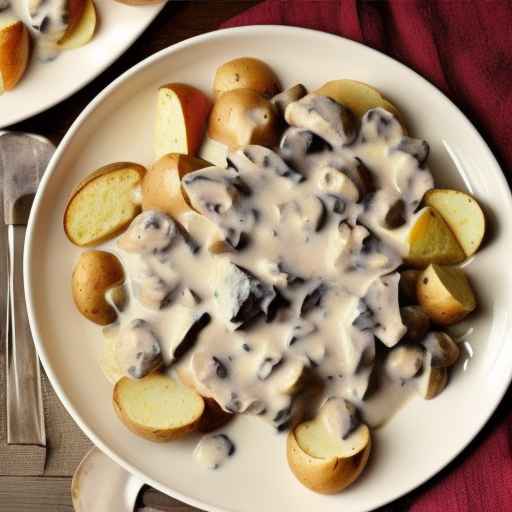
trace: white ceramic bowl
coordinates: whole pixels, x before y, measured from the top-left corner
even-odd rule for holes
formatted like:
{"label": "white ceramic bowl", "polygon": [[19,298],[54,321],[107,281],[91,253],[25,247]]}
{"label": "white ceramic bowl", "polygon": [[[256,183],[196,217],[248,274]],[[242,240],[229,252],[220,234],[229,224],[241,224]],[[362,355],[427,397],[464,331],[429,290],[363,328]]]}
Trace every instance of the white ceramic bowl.
{"label": "white ceramic bowl", "polygon": [[[495,409],[511,380],[512,352],[509,306],[512,302],[512,275],[508,268],[512,236],[512,203],[507,183],[487,146],[462,113],[434,87],[403,65],[362,45],[334,36],[303,29],[261,26],[221,31],[199,36],[164,50],[129,70],[99,95],[77,119],[57,150],[38,192],[30,219],[25,260],[26,291],[33,335],[46,372],[65,407],[91,440],[121,465],[162,491],[203,509],[219,511],[355,512],[375,508],[409,491],[439,471],[471,441]],[[473,357],[456,370],[446,391],[434,401],[413,400],[375,435],[375,447],[369,467],[360,480],[341,495],[326,497],[311,492],[297,482],[286,465],[285,440],[256,418],[244,418],[228,427],[238,446],[237,455],[220,470],[211,472],[197,465],[192,456],[193,441],[157,445],[135,437],[122,426],[111,408],[111,388],[97,365],[102,342],[99,329],[79,316],[70,297],[70,276],[79,251],[66,240],[62,227],[63,210],[70,191],[84,175],[104,164],[118,160],[132,160],[148,165],[152,160],[152,137],[157,85],[171,81],[186,81],[209,91],[215,68],[228,59],[246,55],[263,58],[277,71],[286,86],[299,81],[312,88],[331,78],[347,77],[367,82],[379,88],[405,112],[413,133],[431,142],[430,164],[439,185],[450,185],[471,191],[489,211],[492,230],[488,243],[466,267],[478,293],[481,309],[466,322]]]}

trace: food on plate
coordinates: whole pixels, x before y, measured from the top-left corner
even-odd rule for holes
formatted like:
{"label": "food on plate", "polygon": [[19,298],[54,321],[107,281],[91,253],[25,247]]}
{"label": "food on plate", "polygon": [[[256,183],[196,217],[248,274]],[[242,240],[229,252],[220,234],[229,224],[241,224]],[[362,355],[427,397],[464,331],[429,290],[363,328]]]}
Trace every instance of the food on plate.
{"label": "food on plate", "polygon": [[31,23],[33,28],[56,43],[60,42],[64,37],[69,35],[79,23],[86,7],[87,0],[28,0],[28,10]]}
{"label": "food on plate", "polygon": [[204,410],[204,399],[193,390],[182,385],[165,375],[157,373],[153,373],[143,378],[136,380],[124,377],[115,384],[113,392],[113,402],[114,408],[119,418],[127,428],[137,435],[154,442],[164,442],[173,440],[195,430],[199,423]]}
{"label": "food on plate", "polygon": [[436,210],[442,217],[451,230],[464,252],[466,257],[472,256],[478,249],[484,237],[486,224],[483,212],[476,200],[470,195],[460,191],[445,189],[434,189],[427,192],[424,199],[426,205]]}
{"label": "food on plate", "polygon": [[[371,452],[371,429],[381,427],[413,393],[430,400],[447,386],[449,370],[461,356],[457,340],[436,328],[460,321],[477,306],[473,291],[462,270],[453,266],[475,253],[483,236],[484,224],[479,207],[469,195],[436,189],[428,166],[429,144],[406,135],[399,112],[373,87],[350,80],[333,80],[311,94],[300,84],[282,90],[273,71],[260,61],[237,59],[219,68],[214,84],[216,99],[208,120],[208,140],[202,142],[210,100],[191,85],[174,84],[158,89],[157,160],[147,172],[134,170],[123,187],[102,181],[111,171],[88,178],[73,195],[65,215],[66,233],[79,246],[106,240],[117,272],[87,283],[99,306],[88,317],[98,322],[98,311],[109,312],[97,323],[106,324],[102,370],[114,386],[114,407],[127,428],[150,440],[171,440],[190,431],[205,433],[194,453],[204,467],[218,469],[236,452],[229,428],[241,413],[257,416],[279,431],[287,431],[287,458],[292,472],[308,489],[327,494],[341,492],[362,474]],[[201,142],[201,155],[211,144],[221,149],[212,164],[195,156]],[[124,172],[127,164],[119,164],[115,171]]]}
{"label": "food on plate", "polygon": [[180,83],[171,83],[160,87],[158,92],[155,137],[155,155],[157,159],[169,153],[178,153],[195,155],[202,141],[206,126],[206,121],[211,109],[211,101],[203,92],[192,86]]}
{"label": "food on plate", "polygon": [[140,199],[137,193],[140,188],[146,169],[140,165],[128,162],[120,162],[107,165],[92,173],[83,180],[74,191],[67,205],[64,217],[64,227],[66,234],[71,242],[80,246],[91,246],[104,241],[116,235],[131,222],[134,217],[141,211]]}
{"label": "food on plate", "polygon": [[429,315],[433,322],[442,325],[450,325],[460,321],[476,308],[476,300],[471,285],[463,270],[456,267],[444,266],[432,264],[419,276],[417,291],[419,302],[424,311]]}
{"label": "food on plate", "polygon": [[316,419],[301,424],[289,432],[287,440],[287,457],[290,468],[299,481],[311,490],[324,494],[332,494],[340,492],[356,480],[365,468],[371,449],[371,439],[370,432],[367,426],[360,423],[356,416],[355,409],[351,404],[339,398],[327,400]]}
{"label": "food on plate", "polygon": [[213,85],[213,92],[216,99],[226,92],[238,89],[249,89],[268,99],[280,92],[281,88],[278,78],[272,69],[264,62],[256,58],[245,57],[235,59],[225,63],[216,70]]}
{"label": "food on plate", "polygon": [[192,211],[181,189],[181,179],[188,173],[209,166],[210,164],[198,158],[188,155],[176,153],[171,153],[163,156],[153,164],[145,175],[142,184],[142,207],[145,211],[154,209],[164,212],[178,221],[182,213]]}
{"label": "food on plate", "polygon": [[433,366],[432,361],[434,356],[429,352],[427,351],[425,356],[422,373],[418,378],[418,392],[424,399],[429,400],[434,398],[440,394],[446,387],[448,380],[448,372],[446,367],[438,366]]}
{"label": "food on plate", "polygon": [[89,42],[93,38],[97,24],[97,14],[95,5],[93,0],[85,0],[84,9],[81,16],[76,24],[71,30],[67,31],[64,35],[58,42],[59,47],[66,50],[78,48],[83,46]]}
{"label": "food on plate", "polygon": [[403,117],[399,110],[376,89],[362,82],[346,79],[333,80],[326,83],[314,92],[317,94],[330,97],[337,102],[349,108],[358,118],[362,118],[367,111],[376,108],[382,108],[388,111],[399,120],[404,128]]}
{"label": "food on plate", "polygon": [[409,240],[410,248],[406,259],[408,264],[417,268],[424,268],[431,263],[447,265],[460,263],[467,257],[459,243],[446,223],[438,212],[432,208],[426,207],[420,214],[409,234]]}
{"label": "food on plate", "polygon": [[4,93],[2,92],[12,90],[21,79],[26,69],[29,55],[29,34],[24,24],[19,20],[10,16],[5,18],[0,18],[0,94]]}
{"label": "food on plate", "polygon": [[122,3],[128,5],[138,6],[143,5],[152,5],[157,4],[162,2],[164,0],[116,0],[117,2]]}
{"label": "food on plate", "polygon": [[108,252],[95,250],[82,253],[74,269],[72,276],[72,295],[77,308],[82,315],[93,322],[102,325],[107,325],[115,321],[117,317],[117,313],[115,309],[106,299],[105,295],[108,290],[118,285],[124,280],[125,276],[123,268],[116,256]]}
{"label": "food on plate", "polygon": [[212,109],[208,126],[208,133],[209,137],[234,149],[250,144],[259,144],[265,146],[273,146],[277,143],[280,129],[279,117],[276,109],[270,101],[254,90],[248,89],[234,89],[223,94],[217,99]]}

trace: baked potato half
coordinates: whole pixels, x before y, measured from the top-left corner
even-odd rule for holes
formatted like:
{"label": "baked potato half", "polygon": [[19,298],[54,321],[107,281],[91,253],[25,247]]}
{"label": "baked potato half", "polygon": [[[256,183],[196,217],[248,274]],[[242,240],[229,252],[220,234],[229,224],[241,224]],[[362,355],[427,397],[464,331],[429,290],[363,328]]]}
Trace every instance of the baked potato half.
{"label": "baked potato half", "polygon": [[279,116],[275,107],[272,103],[256,91],[249,89],[234,89],[221,95],[214,105],[209,119],[208,134],[210,138],[228,146],[233,150],[247,145],[254,144],[272,147],[277,145],[280,131],[280,125]]}
{"label": "baked potato half", "polygon": [[208,116],[211,109],[211,101],[203,92],[192,86],[181,83],[170,83],[159,88],[158,93],[154,151],[157,159],[168,153],[178,153],[195,155],[201,145],[206,128]]}
{"label": "baked potato half", "polygon": [[432,264],[422,273],[418,281],[417,292],[419,302],[423,309],[435,323],[446,326],[459,322],[476,308],[476,299],[470,283],[463,270],[455,267]]}
{"label": "baked potato half", "polygon": [[107,165],[94,172],[85,178],[72,193],[64,214],[64,231],[71,242],[79,246],[90,246],[95,245],[113,237],[125,228],[141,212],[141,206],[136,193],[147,170],[139,164],[127,162],[120,162]]}
{"label": "baked potato half", "polygon": [[281,89],[279,81],[273,70],[264,62],[258,59],[249,57],[243,57],[234,59],[225,63],[216,70],[213,85],[213,92],[216,99],[226,92],[238,89],[249,89],[259,94],[268,99],[278,93]]}
{"label": "baked potato half", "polygon": [[118,381],[114,387],[113,394],[113,406],[119,418],[126,427],[135,434],[153,442],[164,442],[173,440],[197,429],[204,411],[205,406],[203,398],[192,389],[182,385],[164,374],[152,373],[141,379],[135,380],[125,377]]}
{"label": "baked potato half", "polygon": [[108,252],[95,250],[82,253],[74,269],[71,282],[73,299],[78,310],[84,317],[99,325],[108,325],[115,321],[117,317],[116,309],[106,300],[106,292],[124,281],[124,270],[116,256]]}
{"label": "baked potato half", "polygon": [[93,0],[85,0],[84,8],[81,17],[73,28],[64,35],[58,43],[59,48],[64,49],[75,49],[83,46],[89,42],[93,37],[95,33],[97,25],[97,12]]}
{"label": "baked potato half", "polygon": [[425,194],[424,201],[427,206],[431,207],[439,213],[454,235],[464,252],[466,257],[469,257],[476,253],[484,237],[486,229],[486,222],[484,214],[478,202],[470,195],[460,191],[447,189],[432,189]]}
{"label": "baked potato half", "polygon": [[0,20],[0,95],[5,91],[12,90],[21,79],[27,67],[29,56],[29,48],[30,44],[28,31],[24,24],[19,20],[10,16]]}

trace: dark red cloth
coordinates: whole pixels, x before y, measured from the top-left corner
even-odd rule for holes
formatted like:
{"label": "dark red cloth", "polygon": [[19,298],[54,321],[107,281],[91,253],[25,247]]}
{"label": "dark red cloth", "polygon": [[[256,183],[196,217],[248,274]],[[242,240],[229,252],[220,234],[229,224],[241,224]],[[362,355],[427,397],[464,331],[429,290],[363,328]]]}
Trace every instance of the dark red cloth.
{"label": "dark red cloth", "polygon": [[[227,27],[255,24],[277,24],[307,27],[341,35],[368,45],[392,56],[415,70],[436,85],[456,103],[476,125],[493,150],[506,174],[512,170],[512,0],[458,0],[403,0],[391,2],[358,2],[354,0],[268,0],[241,14],[223,25]],[[461,457],[429,485],[411,498],[411,512],[512,512],[512,454],[510,442],[512,419],[509,408],[505,402],[486,430]]]}

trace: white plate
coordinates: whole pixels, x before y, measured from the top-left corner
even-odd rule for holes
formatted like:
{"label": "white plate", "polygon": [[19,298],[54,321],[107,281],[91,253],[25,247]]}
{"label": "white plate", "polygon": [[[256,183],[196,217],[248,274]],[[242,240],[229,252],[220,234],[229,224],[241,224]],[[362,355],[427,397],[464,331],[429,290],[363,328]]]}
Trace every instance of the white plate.
{"label": "white plate", "polygon": [[[509,309],[512,302],[512,273],[507,270],[512,239],[512,201],[506,181],[486,144],[461,112],[434,87],[403,65],[368,48],[345,39],[304,29],[260,26],[220,31],[196,37],[156,54],[124,74],[97,97],[78,118],[62,142],[41,185],[32,211],[25,262],[26,288],[31,324],[41,359],[55,389],[72,416],[92,441],[120,464],[160,490],[203,509],[219,511],[355,512],[375,508],[413,489],[441,469],[471,441],[495,409],[511,380],[512,358],[511,327]],[[122,426],[111,408],[110,389],[97,364],[102,341],[99,329],[79,316],[71,300],[70,285],[71,269],[80,252],[67,241],[62,230],[62,215],[69,192],[83,176],[99,166],[118,160],[133,160],[148,165],[152,160],[152,132],[157,85],[171,81],[187,81],[209,91],[215,67],[232,57],[250,55],[265,59],[278,73],[286,86],[300,81],[312,88],[331,78],[349,77],[373,84],[396,102],[410,119],[412,131],[430,141],[432,150],[430,164],[439,184],[469,189],[489,210],[492,223],[492,239],[466,268],[478,292],[481,310],[468,321],[474,357],[456,371],[446,391],[435,401],[412,400],[386,427],[375,433],[375,449],[365,475],[344,494],[327,497],[312,493],[297,482],[288,469],[285,454],[285,436],[276,434],[258,418],[244,418],[229,427],[239,450],[221,470],[211,472],[197,465],[192,456],[194,441],[157,445],[135,437]]]}
{"label": "white plate", "polygon": [[[90,43],[81,48],[65,51],[56,60],[49,62],[41,62],[33,54],[26,73],[15,89],[0,96],[0,128],[22,121],[55,105],[70,96],[96,77],[119,57],[135,41],[162,9],[165,3],[140,7],[127,6],[111,0],[94,0],[97,9],[99,22],[97,32]],[[28,0],[12,0],[14,12],[27,23],[28,19],[26,8]]]}

